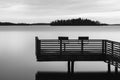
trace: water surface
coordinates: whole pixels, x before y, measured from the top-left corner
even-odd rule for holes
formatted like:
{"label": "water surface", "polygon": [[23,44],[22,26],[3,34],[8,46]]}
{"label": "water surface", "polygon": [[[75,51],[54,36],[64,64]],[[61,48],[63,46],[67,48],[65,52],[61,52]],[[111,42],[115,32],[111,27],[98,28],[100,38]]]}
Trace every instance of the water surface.
{"label": "water surface", "polygon": [[[91,40],[92,39],[107,39],[111,40],[118,41],[120,42],[120,36],[119,38],[120,30],[120,26],[0,26],[0,80],[35,80],[35,74],[39,71],[51,71],[58,72],[56,71],[62,72],[66,72],[67,70],[67,62],[36,62],[35,51],[35,36],[38,36],[40,40],[41,39],[57,39],[58,36],[69,36],[70,39],[77,39],[79,35],[80,36],[89,36]],[[107,64],[103,62],[75,62],[75,72],[79,72],[96,71],[107,71]],[[113,65],[112,68],[114,69]]]}

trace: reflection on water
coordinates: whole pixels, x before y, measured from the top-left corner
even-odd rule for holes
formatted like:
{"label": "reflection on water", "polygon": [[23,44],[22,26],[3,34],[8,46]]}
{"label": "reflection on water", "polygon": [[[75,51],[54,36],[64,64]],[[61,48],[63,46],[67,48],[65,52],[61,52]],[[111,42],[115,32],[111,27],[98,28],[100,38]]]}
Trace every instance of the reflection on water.
{"label": "reflection on water", "polygon": [[52,72],[37,72],[36,75],[36,80],[119,80],[120,78],[119,76],[120,74],[119,72],[116,76],[115,73],[108,74],[107,72],[85,72],[70,74],[66,73]]}

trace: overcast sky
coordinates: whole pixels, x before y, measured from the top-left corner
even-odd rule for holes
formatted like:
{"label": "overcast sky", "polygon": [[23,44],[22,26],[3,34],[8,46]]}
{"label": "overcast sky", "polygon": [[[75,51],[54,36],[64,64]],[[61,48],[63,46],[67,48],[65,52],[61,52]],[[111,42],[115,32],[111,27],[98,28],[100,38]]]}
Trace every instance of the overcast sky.
{"label": "overcast sky", "polygon": [[98,20],[102,22],[109,23],[120,23],[120,0],[0,0],[0,21],[4,21],[21,22],[50,22],[51,20],[60,19],[77,18],[79,17],[92,19],[94,20]]}

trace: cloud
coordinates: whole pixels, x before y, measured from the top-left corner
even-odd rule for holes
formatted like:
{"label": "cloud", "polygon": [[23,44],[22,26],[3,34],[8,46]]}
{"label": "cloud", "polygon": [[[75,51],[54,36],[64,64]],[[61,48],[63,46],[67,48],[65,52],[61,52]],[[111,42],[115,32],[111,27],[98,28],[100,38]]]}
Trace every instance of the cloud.
{"label": "cloud", "polygon": [[97,0],[98,4],[106,5],[110,5],[115,4],[119,2],[120,2],[119,0],[98,0],[98,2]]}
{"label": "cloud", "polygon": [[[115,12],[120,10],[120,4],[119,6],[120,0],[0,0],[0,16],[2,19],[0,19],[0,20],[7,19],[12,21],[16,21],[12,19],[26,20],[28,21],[32,19],[42,21],[49,21],[58,18],[68,18],[69,14],[71,17],[72,15],[76,16],[85,15],[93,17],[104,17],[108,16],[109,17],[114,16],[113,18],[115,17],[114,14],[117,14],[118,17],[120,14],[116,13]],[[105,14],[113,14],[111,15],[107,15]]]}
{"label": "cloud", "polygon": [[120,4],[119,6],[120,0],[98,0],[96,3],[99,7],[101,10],[105,11],[108,10],[106,11],[111,11],[120,9]]}

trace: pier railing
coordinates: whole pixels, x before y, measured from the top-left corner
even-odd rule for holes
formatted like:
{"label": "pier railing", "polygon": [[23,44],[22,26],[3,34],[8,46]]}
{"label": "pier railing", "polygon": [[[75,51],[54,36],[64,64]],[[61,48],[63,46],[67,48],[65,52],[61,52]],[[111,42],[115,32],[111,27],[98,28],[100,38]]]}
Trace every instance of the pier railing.
{"label": "pier railing", "polygon": [[39,57],[44,55],[49,56],[55,55],[59,56],[62,55],[62,56],[66,55],[64,56],[68,55],[69,57],[69,55],[73,56],[90,55],[103,55],[101,56],[105,59],[102,59],[106,62],[109,62],[110,60],[110,64],[115,65],[115,67],[117,62],[117,66],[120,66],[120,43],[118,42],[113,41],[109,40],[96,39],[82,40],[73,39],[67,40],[65,40],[51,39],[39,40],[36,36],[36,54],[37,58],[41,58]]}
{"label": "pier railing", "polygon": [[[103,45],[102,40],[93,40],[95,39],[91,40],[93,39],[89,40],[83,40],[85,41],[72,39],[70,40],[64,40],[61,42],[62,41],[55,39],[57,40],[53,39],[55,40],[37,40],[38,44],[37,42],[37,48],[36,48],[39,52],[40,55],[63,55],[67,54],[67,55],[72,53],[73,55],[75,54],[77,55],[86,53],[90,52],[94,53],[98,54],[96,53],[102,54],[102,49],[103,51],[102,47],[103,49],[102,45],[102,43]],[[40,49],[37,49],[38,48]]]}
{"label": "pier railing", "polygon": [[105,40],[105,47],[106,61],[105,62],[109,63],[115,66],[120,67],[120,43],[118,42],[113,41],[109,40]]}

